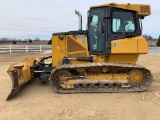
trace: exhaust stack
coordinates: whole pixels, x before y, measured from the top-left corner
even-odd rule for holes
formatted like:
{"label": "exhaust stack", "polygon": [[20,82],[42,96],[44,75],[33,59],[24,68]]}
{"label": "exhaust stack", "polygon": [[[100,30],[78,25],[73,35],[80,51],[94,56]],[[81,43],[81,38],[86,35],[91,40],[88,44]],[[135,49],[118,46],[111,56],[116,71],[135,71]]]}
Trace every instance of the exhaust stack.
{"label": "exhaust stack", "polygon": [[75,9],[75,14],[77,14],[79,18],[79,31],[82,31],[82,16],[80,12],[76,10]]}

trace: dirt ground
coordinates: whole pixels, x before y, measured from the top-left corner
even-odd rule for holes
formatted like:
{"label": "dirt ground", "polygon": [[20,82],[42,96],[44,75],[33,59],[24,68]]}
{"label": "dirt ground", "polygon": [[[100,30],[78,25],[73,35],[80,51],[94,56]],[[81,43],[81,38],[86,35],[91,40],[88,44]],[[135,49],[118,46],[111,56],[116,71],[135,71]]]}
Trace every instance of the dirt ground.
{"label": "dirt ground", "polygon": [[31,56],[35,56],[35,53],[25,54],[19,54],[0,54],[0,120],[11,120],[9,119],[18,120],[22,120],[20,119],[27,120],[66,120],[160,120],[160,61],[160,56],[146,55],[142,55],[139,57],[138,64],[142,65],[151,70],[153,76],[153,83],[149,90],[144,92],[126,93],[120,93],[86,94],[59,94],[54,91],[48,84],[41,84],[37,81],[33,82],[24,88],[15,98],[10,101],[5,101],[7,96],[10,92],[11,88],[11,80],[6,71],[11,63],[22,60],[26,57]]}

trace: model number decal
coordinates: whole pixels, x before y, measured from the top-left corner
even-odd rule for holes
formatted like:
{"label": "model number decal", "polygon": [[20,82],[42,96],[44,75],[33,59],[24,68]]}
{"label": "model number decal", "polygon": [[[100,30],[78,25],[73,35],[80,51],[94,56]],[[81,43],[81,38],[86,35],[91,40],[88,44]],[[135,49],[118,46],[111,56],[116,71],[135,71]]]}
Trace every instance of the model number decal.
{"label": "model number decal", "polygon": [[118,43],[113,43],[112,46],[114,47],[118,46]]}

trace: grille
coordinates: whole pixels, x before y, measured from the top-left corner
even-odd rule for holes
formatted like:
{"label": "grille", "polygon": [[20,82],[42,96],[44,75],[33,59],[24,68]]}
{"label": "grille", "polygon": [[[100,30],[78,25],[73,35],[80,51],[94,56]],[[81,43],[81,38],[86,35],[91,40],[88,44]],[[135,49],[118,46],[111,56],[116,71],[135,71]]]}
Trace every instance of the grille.
{"label": "grille", "polygon": [[68,36],[67,41],[67,52],[81,51],[86,50],[86,49],[76,42],[75,41],[75,40]]}
{"label": "grille", "polygon": [[140,6],[141,13],[150,13],[150,6]]}

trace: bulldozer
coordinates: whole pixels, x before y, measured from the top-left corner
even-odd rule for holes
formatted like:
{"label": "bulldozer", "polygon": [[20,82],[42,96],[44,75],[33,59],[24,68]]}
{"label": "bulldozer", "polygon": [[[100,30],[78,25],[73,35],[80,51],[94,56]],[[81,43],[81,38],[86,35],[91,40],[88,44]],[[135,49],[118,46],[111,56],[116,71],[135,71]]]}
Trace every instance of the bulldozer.
{"label": "bulldozer", "polygon": [[[26,58],[24,61],[10,65],[8,72],[12,80],[12,89],[10,94],[8,95],[7,100],[11,99],[28,83],[33,80],[37,79],[42,82],[49,81],[50,85],[53,89],[59,93],[67,94],[82,93],[112,93],[119,92],[117,93],[130,92],[139,92],[147,90],[151,86],[152,82],[152,75],[150,71],[143,66],[137,65],[136,63],[138,59],[139,55],[148,53],[148,45],[146,39],[142,35],[142,19],[151,14],[151,10],[150,5],[146,4],[129,4],[131,3],[124,4],[111,3],[94,6],[91,6],[87,14],[87,29],[82,31],[82,16],[79,11],[75,10],[75,12],[78,16],[79,20],[79,30],[74,31],[55,33],[52,34],[52,55],[47,57],[31,58]],[[46,63],[46,59],[50,59],[49,58],[53,59],[51,63]]]}

